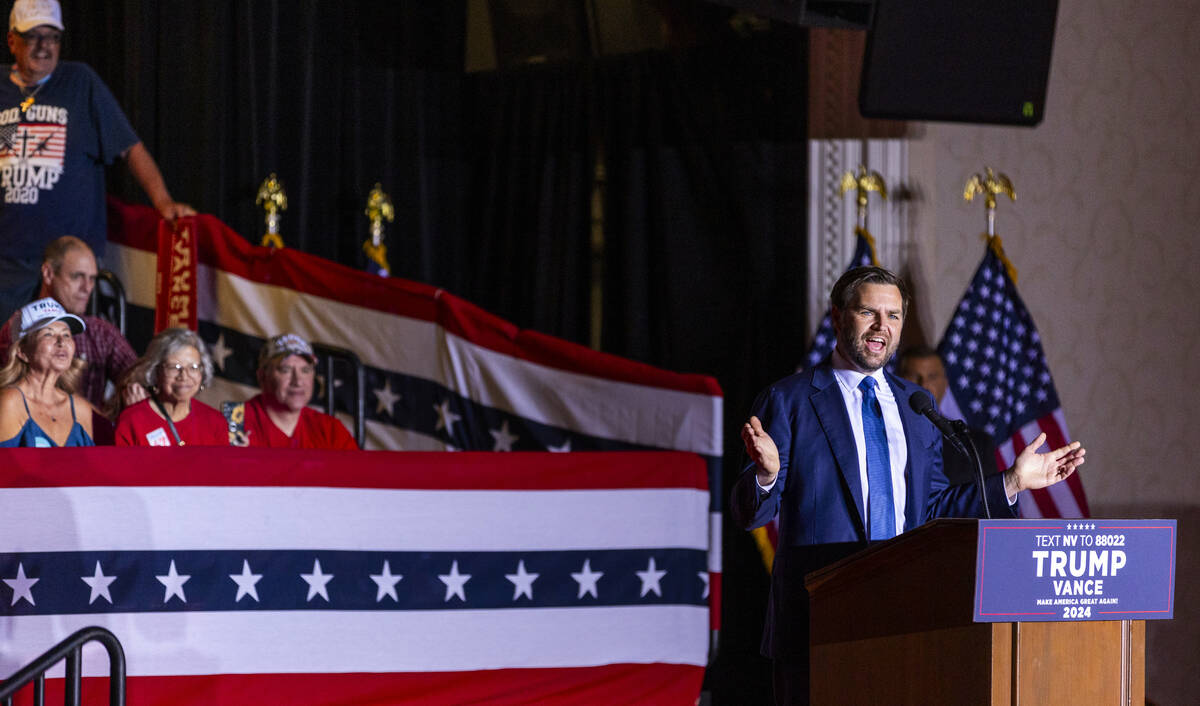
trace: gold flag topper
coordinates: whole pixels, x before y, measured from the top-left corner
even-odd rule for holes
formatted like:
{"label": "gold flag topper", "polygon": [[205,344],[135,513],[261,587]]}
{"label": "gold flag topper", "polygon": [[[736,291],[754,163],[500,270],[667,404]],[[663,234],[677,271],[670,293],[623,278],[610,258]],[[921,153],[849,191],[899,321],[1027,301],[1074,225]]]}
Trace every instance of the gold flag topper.
{"label": "gold flag topper", "polygon": [[256,196],[256,205],[262,205],[266,213],[265,217],[267,229],[261,240],[261,245],[279,248],[284,247],[279,231],[280,212],[287,209],[287,198],[282,184],[278,179],[275,173],[271,173],[260,186]]}
{"label": "gold flag topper", "polygon": [[987,229],[984,235],[990,247],[1005,266],[1009,278],[1015,283],[1017,279],[1017,271],[1004,252],[1002,241],[995,231],[996,195],[1005,194],[1015,203],[1016,197],[1014,188],[1010,179],[1004,173],[997,173],[990,167],[985,166],[983,175],[977,173],[969,178],[964,188],[963,198],[970,203],[977,194],[985,196],[985,204],[987,223]]}
{"label": "gold flag topper", "polygon": [[968,179],[964,189],[964,199],[969,202],[977,194],[985,195],[985,207],[992,212],[996,207],[996,196],[1000,194],[1008,195],[1011,201],[1015,201],[1016,197],[1012,183],[1008,177],[1002,173],[996,174],[991,167],[985,166],[985,175],[975,174]]}
{"label": "gold flag topper", "polygon": [[878,192],[883,199],[887,200],[887,193],[884,178],[877,172],[868,170],[865,165],[859,164],[857,176],[852,171],[848,171],[843,174],[839,187],[839,196],[843,196],[853,188],[856,192],[858,230],[866,231],[866,221],[868,201],[868,192],[873,191]]}
{"label": "gold flag topper", "polygon": [[370,230],[371,238],[363,244],[363,248],[368,258],[379,266],[384,274],[391,272],[386,257],[386,247],[383,243],[384,220],[390,223],[394,221],[394,209],[389,197],[382,189],[380,183],[376,183],[369,194],[366,206],[365,213],[370,222]]}

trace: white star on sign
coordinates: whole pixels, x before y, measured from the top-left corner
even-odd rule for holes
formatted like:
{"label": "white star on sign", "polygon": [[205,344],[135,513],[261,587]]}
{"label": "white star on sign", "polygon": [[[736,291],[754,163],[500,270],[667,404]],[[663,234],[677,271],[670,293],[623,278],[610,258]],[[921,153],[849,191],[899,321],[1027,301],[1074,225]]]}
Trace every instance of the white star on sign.
{"label": "white star on sign", "polygon": [[703,582],[702,599],[706,599],[709,597],[710,589],[710,574],[706,571],[697,572],[698,578]]}
{"label": "white star on sign", "polygon": [[579,589],[577,599],[582,599],[583,596],[589,593],[595,598],[598,598],[597,582],[603,576],[603,572],[593,572],[590,566],[590,559],[586,559],[580,573],[571,572],[571,576],[579,585]]}
{"label": "white star on sign", "polygon": [[385,379],[385,383],[383,387],[378,389],[374,389],[373,393],[377,398],[376,414],[386,414],[394,418],[393,409],[395,403],[401,399],[401,395],[394,393],[390,387],[390,379]]}
{"label": "white star on sign", "polygon": [[644,571],[635,572],[638,576],[642,583],[641,592],[641,597],[645,597],[648,593],[652,591],[661,598],[662,596],[660,582],[667,572],[664,570],[657,570],[655,559],[651,556],[647,569]]}
{"label": "white star on sign", "polygon": [[28,601],[31,605],[35,605],[31,590],[32,586],[40,580],[39,578],[27,578],[23,568],[23,563],[19,563],[17,575],[14,579],[3,579],[4,583],[10,586],[13,591],[13,596],[11,605],[15,605],[19,600],[24,599]]}
{"label": "white star on sign", "polygon": [[330,601],[327,589],[327,585],[335,575],[323,573],[318,559],[314,559],[314,566],[312,574],[300,574],[301,578],[309,585],[306,601],[311,601],[315,596],[319,595],[328,602]]}
{"label": "white star on sign", "polygon": [[456,414],[450,410],[450,400],[446,399],[439,404],[432,405],[438,416],[438,420],[435,426],[435,431],[445,430],[448,437],[453,435],[452,425],[461,419],[461,416]]}
{"label": "white star on sign", "polygon": [[376,583],[378,588],[376,601],[380,602],[386,594],[394,601],[398,602],[398,598],[395,586],[404,577],[398,574],[393,575],[390,570],[389,562],[385,560],[381,574],[373,575],[369,577]]}
{"label": "white star on sign", "polygon": [[437,576],[446,586],[446,592],[444,601],[448,602],[452,596],[458,596],[462,601],[466,602],[465,593],[465,584],[472,576],[468,574],[460,574],[458,570],[457,561],[452,562],[450,574]]}
{"label": "white star on sign", "polygon": [[262,578],[262,574],[252,574],[247,560],[243,559],[243,569],[241,574],[230,574],[229,578],[237,584],[238,588],[235,599],[235,603],[239,601],[244,596],[248,595],[258,602],[259,598],[257,594],[256,585],[258,581]]}
{"label": "white star on sign", "polygon": [[99,561],[97,561],[95,571],[92,576],[84,576],[80,578],[91,588],[89,601],[89,605],[102,596],[111,604],[113,603],[108,587],[117,578],[116,575],[110,576],[104,575]]}
{"label": "white star on sign", "polygon": [[517,600],[523,593],[532,601],[532,584],[540,575],[536,573],[527,573],[522,559],[518,565],[516,574],[505,574],[506,578],[514,584],[514,592],[513,601]]}
{"label": "white star on sign", "polygon": [[519,439],[519,437],[510,433],[507,420],[502,423],[501,429],[495,430],[489,430],[495,441],[493,452],[499,452],[504,451],[511,452],[513,443]]}
{"label": "white star on sign", "polygon": [[174,560],[171,560],[169,568],[168,574],[164,576],[156,576],[157,580],[165,586],[164,600],[164,604],[168,602],[173,596],[177,596],[182,602],[186,603],[186,599],[183,588],[183,584],[190,579],[190,575],[178,575]]}
{"label": "white star on sign", "polygon": [[233,351],[227,347],[223,339],[223,333],[221,333],[216,342],[211,345],[210,350],[210,354],[214,364],[219,370],[224,371],[225,361]]}

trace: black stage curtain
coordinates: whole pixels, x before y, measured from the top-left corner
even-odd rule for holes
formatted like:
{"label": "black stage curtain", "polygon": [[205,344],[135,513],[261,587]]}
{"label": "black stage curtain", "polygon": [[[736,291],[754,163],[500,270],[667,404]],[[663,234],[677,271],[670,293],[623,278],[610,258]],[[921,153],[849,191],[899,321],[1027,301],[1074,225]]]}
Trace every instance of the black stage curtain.
{"label": "black stage curtain", "polygon": [[[386,227],[391,274],[435,284],[524,326],[583,342],[588,340],[588,241],[591,164],[585,87],[579,68],[466,76],[463,72],[465,3],[381,0],[259,2],[171,0],[155,2],[72,2],[64,56],[92,63],[113,90],[162,169],[174,196],[218,217],[253,241],[264,233],[263,211],[254,203],[258,185],[272,171],[282,180],[289,198],[281,229],[286,245],[352,266],[363,267],[368,224],[363,212],[368,191],[378,181],[395,203],[396,221]],[[110,170],[110,189],[128,199],[145,201],[123,167]]]}
{"label": "black stage curtain", "polygon": [[[804,351],[807,206],[806,37],[800,30],[780,31],[771,37],[707,47],[680,54],[659,53],[626,57],[604,66],[599,78],[600,118],[607,172],[603,349],[676,370],[702,372],[717,376],[725,393],[725,446],[723,498],[727,496],[744,457],[738,433],[758,389],[794,370]],[[716,703],[770,703],[770,664],[757,655],[768,585],[759,554],[748,533],[726,524],[724,531],[723,627],[718,658],[708,671],[706,685]]]}
{"label": "black stage curtain", "polygon": [[[806,122],[807,34],[786,26],[752,39],[734,39],[684,51],[652,53],[470,76],[463,74],[465,3],[416,0],[157,0],[74,0],[66,4],[64,58],[87,61],[104,77],[156,158],[175,197],[217,216],[254,241],[264,226],[253,196],[269,171],[279,175],[290,197],[282,228],[286,244],[354,267],[364,265],[365,196],[377,180],[392,197],[397,212],[387,238],[393,274],[445,288],[519,325],[583,343],[588,342],[591,267],[591,190],[597,158],[606,166],[602,350],[668,368],[717,376],[725,392],[725,498],[740,463],[739,428],[758,388],[792,370],[803,353],[807,161]],[[725,529],[724,635],[721,657],[710,670],[709,686],[717,703],[757,703],[769,699],[770,673],[757,656],[767,580],[748,533]],[[110,189],[129,200],[144,200],[121,166],[110,172]]]}

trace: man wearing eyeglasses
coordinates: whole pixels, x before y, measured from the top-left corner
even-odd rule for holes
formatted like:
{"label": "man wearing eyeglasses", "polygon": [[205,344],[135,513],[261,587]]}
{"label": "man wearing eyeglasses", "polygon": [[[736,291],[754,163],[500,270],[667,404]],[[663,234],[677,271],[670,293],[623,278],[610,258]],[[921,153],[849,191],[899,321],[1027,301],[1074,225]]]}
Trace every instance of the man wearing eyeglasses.
{"label": "man wearing eyeglasses", "polygon": [[174,201],[153,158],[133,130],[110,91],[92,69],[83,63],[58,61],[65,31],[57,0],[16,0],[11,9],[7,44],[15,59],[7,81],[0,79],[0,318],[28,301],[37,282],[41,251],[51,240],[65,234],[77,235],[101,258],[107,244],[104,167],[121,157],[161,216],[169,220],[195,213],[191,206]]}

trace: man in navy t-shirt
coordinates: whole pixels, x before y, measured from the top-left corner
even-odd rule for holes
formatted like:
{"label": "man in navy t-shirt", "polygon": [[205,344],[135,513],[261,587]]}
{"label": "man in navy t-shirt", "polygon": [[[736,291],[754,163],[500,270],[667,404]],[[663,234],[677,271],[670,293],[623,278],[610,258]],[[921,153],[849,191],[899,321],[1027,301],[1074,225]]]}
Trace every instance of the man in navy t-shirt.
{"label": "man in navy t-shirt", "polygon": [[136,135],[110,91],[90,67],[78,62],[58,61],[64,28],[57,0],[16,0],[12,8],[7,43],[15,58],[8,80],[0,80],[0,321],[11,311],[27,302],[37,283],[42,251],[50,241],[67,234],[79,237],[101,258],[105,250],[106,234],[104,168],[121,156],[155,207],[167,220],[195,213],[191,207],[173,200],[150,153]]}

